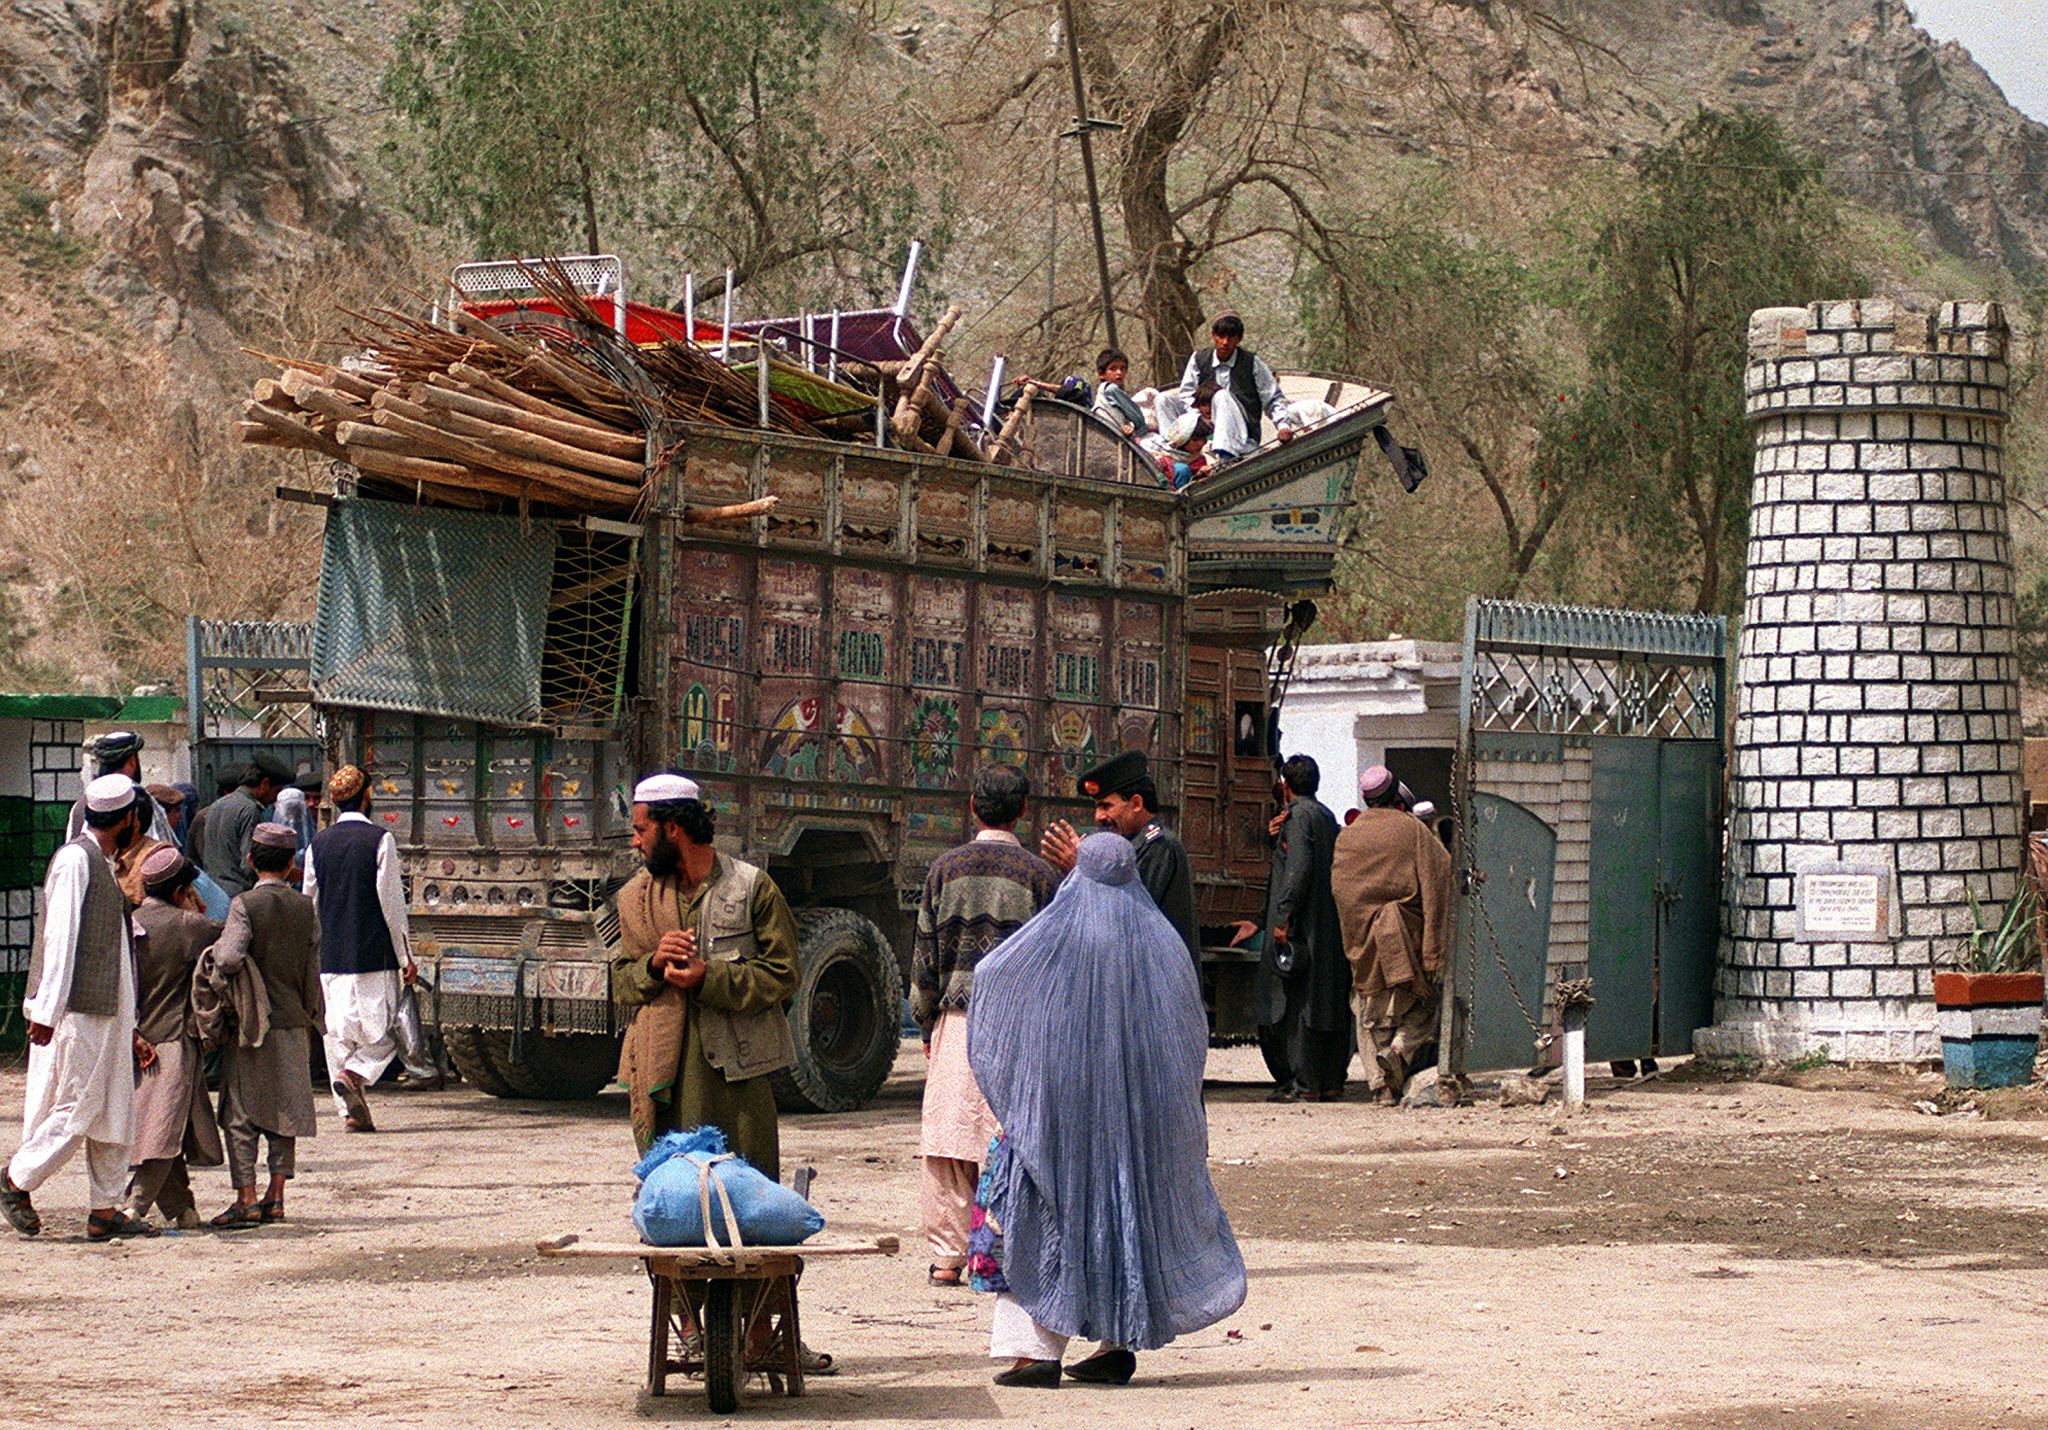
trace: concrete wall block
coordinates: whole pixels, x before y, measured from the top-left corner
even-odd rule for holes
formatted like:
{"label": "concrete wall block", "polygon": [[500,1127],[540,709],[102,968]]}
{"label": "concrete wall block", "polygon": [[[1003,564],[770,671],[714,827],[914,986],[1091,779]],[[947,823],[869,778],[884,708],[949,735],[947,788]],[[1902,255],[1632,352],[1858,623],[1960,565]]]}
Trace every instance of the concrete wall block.
{"label": "concrete wall block", "polygon": [[1902,875],[1907,871],[1926,873],[1938,871],[1941,867],[1940,848],[1939,844],[1928,842],[1901,843],[1897,853],[1897,863]]}

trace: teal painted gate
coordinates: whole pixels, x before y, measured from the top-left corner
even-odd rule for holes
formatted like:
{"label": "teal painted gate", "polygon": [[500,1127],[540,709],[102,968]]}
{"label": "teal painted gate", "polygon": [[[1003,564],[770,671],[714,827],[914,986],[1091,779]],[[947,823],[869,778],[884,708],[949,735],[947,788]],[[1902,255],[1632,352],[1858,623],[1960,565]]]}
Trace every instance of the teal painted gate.
{"label": "teal painted gate", "polygon": [[1726,628],[1723,618],[1474,601],[1468,607],[1456,804],[1457,930],[1446,982],[1445,1031],[1451,1071],[1522,1067],[1555,1061],[1558,982],[1590,977],[1596,1002],[1586,1027],[1590,1060],[1632,1059],[1690,1051],[1692,1032],[1710,1022],[1719,907]]}

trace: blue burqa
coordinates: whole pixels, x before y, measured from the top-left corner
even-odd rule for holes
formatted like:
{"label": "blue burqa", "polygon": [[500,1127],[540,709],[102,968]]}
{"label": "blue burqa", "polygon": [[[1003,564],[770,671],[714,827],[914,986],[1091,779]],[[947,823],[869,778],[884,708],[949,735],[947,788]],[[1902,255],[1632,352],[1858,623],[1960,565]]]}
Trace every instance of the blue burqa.
{"label": "blue burqa", "polygon": [[993,1162],[987,1209],[1002,1231],[1002,1273],[1013,1296],[1049,1331],[1147,1350],[1230,1316],[1246,1298],[1243,1258],[1207,1172],[1208,1129],[1200,1091],[1209,1035],[1197,977],[1185,943],[1138,882],[1133,847],[1120,835],[1101,833],[1082,841],[1075,869],[1048,906],[978,964],[969,1014],[969,1058],[980,1087],[1005,1132],[1008,1155]]}

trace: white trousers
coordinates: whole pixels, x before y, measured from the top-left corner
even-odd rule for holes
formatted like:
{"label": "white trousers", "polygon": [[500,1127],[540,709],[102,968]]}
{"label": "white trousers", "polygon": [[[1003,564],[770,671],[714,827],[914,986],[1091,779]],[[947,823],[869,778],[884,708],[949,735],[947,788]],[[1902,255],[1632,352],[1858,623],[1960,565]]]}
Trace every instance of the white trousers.
{"label": "white trousers", "polygon": [[99,1141],[70,1131],[65,1118],[46,1118],[31,1130],[7,1165],[7,1174],[16,1187],[32,1193],[58,1171],[83,1147],[86,1153],[91,1199],[88,1206],[95,1209],[115,1206],[124,1196],[128,1180],[129,1145]]}
{"label": "white trousers", "polygon": [[[997,1295],[992,1318],[990,1358],[1002,1360],[1028,1359],[1056,1361],[1062,1359],[1070,1337],[1047,1330],[1038,1324],[1024,1306],[1008,1292]],[[1107,1342],[1098,1345],[1098,1353],[1113,1349]]]}
{"label": "white trousers", "polygon": [[[398,1054],[396,1023],[398,999],[402,989],[402,977],[396,969],[363,974],[321,974],[326,1013],[323,1042],[331,1086],[338,1086],[345,1071],[356,1073],[367,1084],[374,1084]],[[337,1089],[334,1101],[338,1116],[347,1117],[347,1108]]]}

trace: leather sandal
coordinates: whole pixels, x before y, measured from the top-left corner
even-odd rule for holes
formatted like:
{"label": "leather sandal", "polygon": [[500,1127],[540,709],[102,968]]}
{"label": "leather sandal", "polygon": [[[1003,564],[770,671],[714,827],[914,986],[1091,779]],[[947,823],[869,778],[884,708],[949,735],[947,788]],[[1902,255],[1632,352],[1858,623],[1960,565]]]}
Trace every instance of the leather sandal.
{"label": "leather sandal", "polygon": [[282,1199],[277,1200],[260,1200],[255,1204],[261,1224],[270,1224],[285,1221],[285,1209]]}
{"label": "leather sandal", "polygon": [[928,1268],[928,1282],[935,1287],[958,1288],[964,1284],[964,1278],[960,1268],[941,1268],[932,1263]]}
{"label": "leather sandal", "polygon": [[1034,1360],[1023,1366],[1015,1366],[997,1373],[993,1378],[995,1384],[1008,1387],[1054,1389],[1061,1386],[1061,1363],[1057,1360]]}
{"label": "leather sandal", "polygon": [[160,1234],[157,1228],[132,1216],[125,1211],[117,1209],[111,1215],[89,1214],[86,1233],[88,1241],[100,1242],[131,1237],[155,1237]]}
{"label": "leather sandal", "polygon": [[1112,1348],[1065,1367],[1065,1374],[1068,1378],[1085,1383],[1122,1386],[1128,1384],[1135,1370],[1135,1355],[1131,1350],[1124,1348]]}
{"label": "leather sandal", "polygon": [[262,1218],[256,1204],[236,1202],[212,1218],[208,1224],[213,1228],[219,1230],[253,1229],[261,1224]]}
{"label": "leather sandal", "polygon": [[39,1215],[33,1207],[30,1193],[14,1184],[8,1174],[0,1170],[0,1212],[19,1234],[30,1237],[38,1235],[42,1228]]}
{"label": "leather sandal", "polygon": [[346,1073],[333,1084],[346,1109],[344,1120],[346,1130],[351,1132],[374,1133],[376,1128],[363,1088],[363,1080],[351,1073]]}

